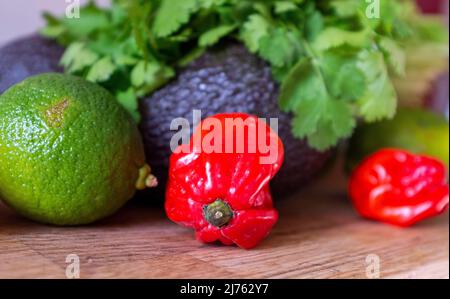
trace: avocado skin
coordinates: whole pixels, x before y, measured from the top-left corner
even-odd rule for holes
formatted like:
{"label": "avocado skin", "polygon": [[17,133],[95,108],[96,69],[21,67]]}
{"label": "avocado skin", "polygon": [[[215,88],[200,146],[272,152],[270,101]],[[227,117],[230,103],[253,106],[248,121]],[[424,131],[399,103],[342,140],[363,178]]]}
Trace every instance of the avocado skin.
{"label": "avocado skin", "polygon": [[0,94],[13,85],[22,81],[30,76],[42,73],[51,72],[62,72],[62,68],[57,66],[64,51],[63,47],[60,46],[54,41],[46,39],[36,34],[33,34],[13,41],[0,48]]}
{"label": "avocado skin", "polygon": [[202,118],[219,113],[232,112],[244,112],[266,118],[275,117],[279,119],[279,134],[285,146],[285,161],[281,169],[271,183],[272,193],[279,198],[290,194],[299,189],[318,174],[322,170],[333,155],[333,151],[319,152],[310,148],[305,141],[295,138],[291,132],[291,115],[281,112],[278,105],[279,86],[272,78],[270,68],[265,62],[249,52],[243,45],[233,42],[228,42],[209,51],[186,67],[178,72],[177,79],[140,101],[140,110],[142,117],[140,128],[144,141],[147,159],[160,183],[157,192],[162,195],[167,178],[169,159],[171,152],[169,144],[174,132],[170,130],[170,122],[177,117],[187,118],[192,124],[192,109],[198,109],[202,111]]}

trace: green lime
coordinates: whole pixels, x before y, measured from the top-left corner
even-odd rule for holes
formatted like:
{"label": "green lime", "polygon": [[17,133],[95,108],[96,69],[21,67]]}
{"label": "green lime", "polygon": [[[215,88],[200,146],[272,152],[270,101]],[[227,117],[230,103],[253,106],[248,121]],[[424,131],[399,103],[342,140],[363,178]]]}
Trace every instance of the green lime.
{"label": "green lime", "polygon": [[350,141],[347,155],[346,168],[350,171],[364,158],[374,152],[382,148],[391,147],[404,149],[414,153],[426,155],[434,157],[440,160],[448,166],[449,160],[449,123],[445,117],[426,110],[415,108],[400,108],[396,115],[393,119],[369,124],[362,124],[356,130]]}
{"label": "green lime", "polygon": [[99,86],[76,77],[59,74],[43,74],[28,78],[7,90],[0,98],[0,196],[6,204],[24,216],[40,222],[61,225],[76,225],[89,223],[112,214],[134,195],[136,189],[155,183],[145,162],[142,141],[136,125],[127,113],[106,90]]}

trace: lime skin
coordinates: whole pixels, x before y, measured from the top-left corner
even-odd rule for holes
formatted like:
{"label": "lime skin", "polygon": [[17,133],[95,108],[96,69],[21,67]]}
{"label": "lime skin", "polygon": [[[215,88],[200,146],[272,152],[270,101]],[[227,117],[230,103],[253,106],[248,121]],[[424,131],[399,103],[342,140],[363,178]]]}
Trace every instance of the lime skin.
{"label": "lime skin", "polygon": [[396,115],[393,119],[367,124],[363,124],[358,127],[350,140],[347,154],[346,165],[346,169],[349,173],[364,158],[382,148],[400,148],[418,154],[431,156],[443,162],[448,168],[449,162],[449,124],[445,116],[419,108],[400,108]]}
{"label": "lime skin", "polygon": [[97,85],[76,77],[60,74],[49,73],[31,77],[12,87],[0,96],[0,196],[8,206],[24,216],[39,222],[58,225],[74,225],[87,224],[113,214],[134,195],[141,171],[146,168],[142,141],[136,125],[126,111],[120,106],[109,92]]}

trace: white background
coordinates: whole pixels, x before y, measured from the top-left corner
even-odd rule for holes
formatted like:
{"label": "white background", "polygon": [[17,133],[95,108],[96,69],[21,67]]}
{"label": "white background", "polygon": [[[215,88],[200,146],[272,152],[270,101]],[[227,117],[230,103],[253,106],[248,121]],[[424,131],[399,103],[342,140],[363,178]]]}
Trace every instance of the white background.
{"label": "white background", "polygon": [[[47,11],[54,13],[56,15],[63,15],[68,4],[66,2],[71,3],[77,0],[0,0],[0,46],[11,40],[20,36],[34,32],[44,25],[44,22],[41,16],[42,12]],[[107,0],[101,0],[97,3],[105,5],[110,2]],[[79,2],[83,4],[87,0],[80,0]]]}

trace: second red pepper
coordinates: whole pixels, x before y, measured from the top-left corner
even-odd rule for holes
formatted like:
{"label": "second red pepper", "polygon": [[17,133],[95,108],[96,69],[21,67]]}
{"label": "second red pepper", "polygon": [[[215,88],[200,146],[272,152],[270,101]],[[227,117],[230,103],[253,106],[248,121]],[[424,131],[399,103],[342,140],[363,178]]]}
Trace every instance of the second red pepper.
{"label": "second red pepper", "polygon": [[364,217],[400,226],[410,226],[424,219],[440,214],[448,208],[449,200],[449,188],[447,184],[445,165],[437,160],[430,157],[415,155],[400,149],[383,149],[370,156],[359,165],[351,176],[349,187],[350,196],[357,211]]}

